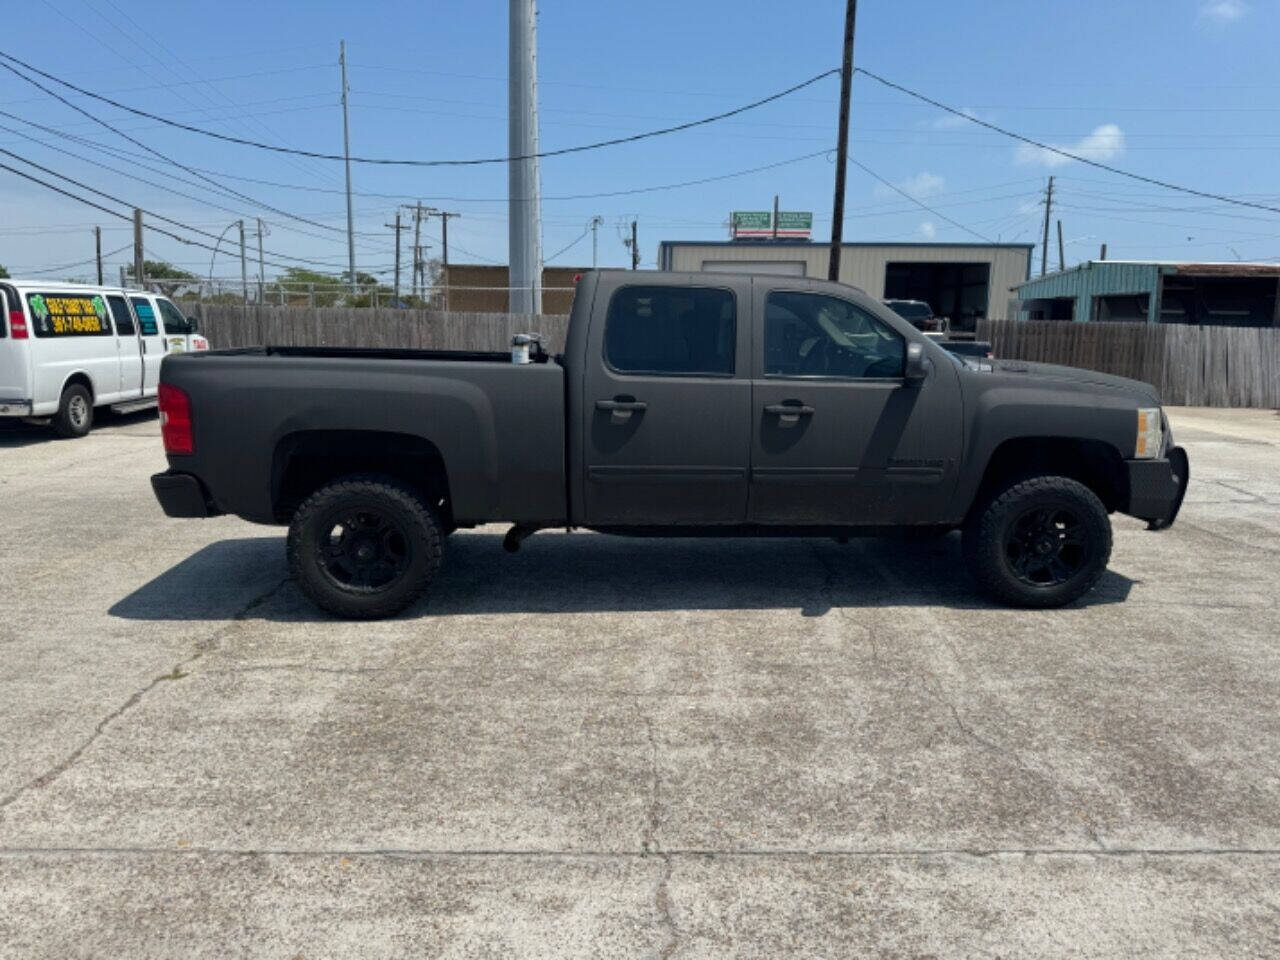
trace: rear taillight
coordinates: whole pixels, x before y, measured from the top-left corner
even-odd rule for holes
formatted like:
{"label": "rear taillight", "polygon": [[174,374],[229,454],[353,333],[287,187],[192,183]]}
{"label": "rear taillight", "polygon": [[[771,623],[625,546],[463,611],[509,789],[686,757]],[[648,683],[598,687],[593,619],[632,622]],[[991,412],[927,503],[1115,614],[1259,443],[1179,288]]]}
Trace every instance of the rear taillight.
{"label": "rear taillight", "polygon": [[158,388],[158,401],[163,442],[166,453],[184,455],[188,455],[194,453],[194,440],[192,428],[192,415],[190,399],[184,391],[169,384],[161,383]]}
{"label": "rear taillight", "polygon": [[9,313],[9,320],[13,339],[27,339],[29,335],[27,326],[25,316],[22,310],[13,309]]}

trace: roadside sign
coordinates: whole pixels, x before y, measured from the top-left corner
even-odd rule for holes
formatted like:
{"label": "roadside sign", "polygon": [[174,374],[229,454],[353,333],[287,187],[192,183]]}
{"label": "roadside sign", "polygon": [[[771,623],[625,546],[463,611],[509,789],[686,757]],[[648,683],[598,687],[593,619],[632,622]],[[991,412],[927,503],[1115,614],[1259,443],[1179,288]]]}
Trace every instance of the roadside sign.
{"label": "roadside sign", "polygon": [[[772,239],[775,235],[772,211],[734,211],[731,215],[731,238],[736,239]],[[776,235],[779,239],[810,239],[813,216],[811,212],[779,211]]]}

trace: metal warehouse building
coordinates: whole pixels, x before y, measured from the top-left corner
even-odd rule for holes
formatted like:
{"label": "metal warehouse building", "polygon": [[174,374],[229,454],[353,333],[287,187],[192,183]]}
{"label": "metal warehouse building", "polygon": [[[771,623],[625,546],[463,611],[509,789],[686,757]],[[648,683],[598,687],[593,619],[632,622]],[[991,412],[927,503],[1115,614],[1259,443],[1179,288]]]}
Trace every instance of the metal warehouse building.
{"label": "metal warehouse building", "polygon": [[[1029,278],[1032,244],[855,243],[842,245],[840,280],[881,299],[910,299],[928,302],[937,314],[954,320],[1007,319],[1010,290]],[[754,272],[825,278],[828,270],[829,245],[804,241],[737,241],[662,241],[659,250],[659,269],[681,272]]]}
{"label": "metal warehouse building", "polygon": [[1280,326],[1280,263],[1194,263],[1106,260],[1085,262],[1074,268],[1026,281],[1015,286],[1019,320],[1117,321],[1260,327]]}

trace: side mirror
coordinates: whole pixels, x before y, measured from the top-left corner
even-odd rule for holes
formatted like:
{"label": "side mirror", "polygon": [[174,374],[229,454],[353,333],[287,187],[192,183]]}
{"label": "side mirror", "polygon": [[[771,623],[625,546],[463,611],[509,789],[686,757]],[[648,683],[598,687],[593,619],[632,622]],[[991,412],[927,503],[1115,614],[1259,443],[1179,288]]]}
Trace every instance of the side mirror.
{"label": "side mirror", "polygon": [[199,328],[197,318],[190,316],[186,318],[188,326],[188,332],[192,334],[197,333]]}
{"label": "side mirror", "polygon": [[904,370],[904,378],[909,381],[915,381],[923,379],[927,372],[924,349],[921,343],[914,341],[907,342]]}

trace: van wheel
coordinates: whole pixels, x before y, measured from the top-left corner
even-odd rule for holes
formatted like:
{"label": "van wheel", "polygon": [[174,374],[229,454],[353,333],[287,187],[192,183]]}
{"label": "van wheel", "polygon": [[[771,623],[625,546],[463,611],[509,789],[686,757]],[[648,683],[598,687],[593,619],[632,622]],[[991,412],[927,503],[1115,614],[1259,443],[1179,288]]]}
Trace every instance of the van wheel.
{"label": "van wheel", "polygon": [[305,594],[320,608],[343,618],[372,619],[387,617],[404,609],[423,594],[442,565],[443,541],[440,525],[433,512],[408,488],[388,478],[350,477],[331,483],[309,496],[296,511],[289,529],[287,551],[291,574]]}
{"label": "van wheel", "polygon": [[77,382],[66,387],[62,394],[58,410],[52,421],[53,428],[63,438],[77,438],[85,436],[90,432],[93,422],[93,405],[92,398],[87,388]]}
{"label": "van wheel", "polygon": [[1112,547],[1111,525],[1104,505],[1090,489],[1078,481],[1060,476],[1041,476],[1022,480],[994,494],[965,528],[963,542],[966,562],[984,592],[995,599],[1017,607],[1049,608],[1062,606],[1084,595],[1095,586],[1105,570]]}

